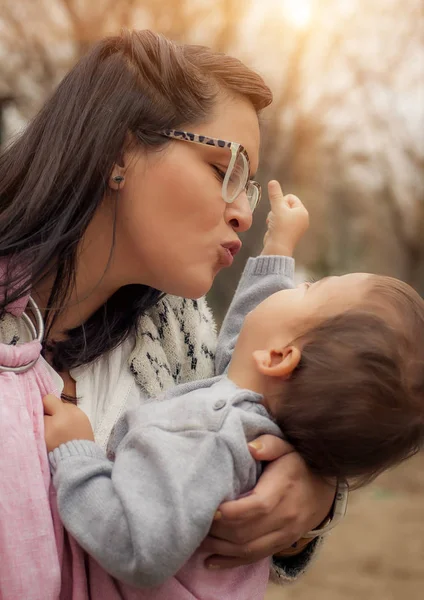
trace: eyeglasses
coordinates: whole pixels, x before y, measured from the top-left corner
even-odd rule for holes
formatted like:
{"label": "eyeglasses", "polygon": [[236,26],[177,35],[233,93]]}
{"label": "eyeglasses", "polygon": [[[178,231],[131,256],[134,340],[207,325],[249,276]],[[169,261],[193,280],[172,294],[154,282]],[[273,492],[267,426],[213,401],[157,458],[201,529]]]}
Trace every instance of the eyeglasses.
{"label": "eyeglasses", "polygon": [[230,142],[205,136],[179,130],[167,129],[157,133],[165,137],[177,140],[212,146],[220,148],[228,148],[231,152],[231,159],[223,179],[222,188],[222,196],[225,202],[230,204],[235,201],[240,194],[245,190],[250,207],[253,213],[261,198],[261,187],[259,183],[250,179],[250,161],[247,153],[244,147],[240,144],[236,142]]}

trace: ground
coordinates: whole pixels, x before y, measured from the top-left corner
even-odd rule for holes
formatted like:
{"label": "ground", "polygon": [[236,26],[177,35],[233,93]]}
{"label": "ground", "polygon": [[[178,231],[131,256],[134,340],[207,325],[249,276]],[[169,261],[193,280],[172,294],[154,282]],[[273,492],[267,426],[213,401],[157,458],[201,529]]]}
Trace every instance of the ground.
{"label": "ground", "polygon": [[422,600],[424,596],[424,453],[382,476],[368,488],[352,493],[346,518],[328,538],[322,551],[308,572],[300,582],[285,588],[270,586],[265,600]]}

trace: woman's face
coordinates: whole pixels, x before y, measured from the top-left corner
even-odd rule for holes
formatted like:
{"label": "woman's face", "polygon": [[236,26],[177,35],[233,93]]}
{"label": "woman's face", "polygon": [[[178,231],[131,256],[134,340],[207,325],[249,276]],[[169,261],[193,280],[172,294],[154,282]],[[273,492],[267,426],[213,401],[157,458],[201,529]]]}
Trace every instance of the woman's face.
{"label": "woman's face", "polygon": [[[224,173],[231,159],[231,151],[227,148],[220,148],[181,141],[172,141],[163,150],[146,153],[138,152],[125,156],[125,178],[117,198],[116,238],[111,268],[119,270],[122,286],[126,283],[142,283],[171,294],[193,298],[201,297],[209,290],[217,273],[232,263],[231,253],[237,252],[239,244],[238,234],[249,229],[253,220],[246,195],[242,193],[232,204],[226,204],[221,195],[222,180],[217,172],[217,168]],[[228,98],[217,103],[213,118],[192,128],[187,125],[187,131],[227,141],[238,142],[244,146],[250,158],[252,177],[258,166],[260,137],[258,119],[253,106],[242,98]]]}

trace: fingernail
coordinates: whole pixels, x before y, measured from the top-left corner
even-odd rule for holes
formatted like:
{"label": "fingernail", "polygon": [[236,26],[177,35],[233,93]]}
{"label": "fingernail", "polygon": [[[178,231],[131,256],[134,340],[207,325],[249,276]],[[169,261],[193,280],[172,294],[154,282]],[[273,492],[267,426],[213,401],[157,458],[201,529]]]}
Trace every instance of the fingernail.
{"label": "fingernail", "polygon": [[279,191],[281,190],[281,188],[280,183],[276,180],[271,180],[270,182],[269,180],[269,185]]}
{"label": "fingernail", "polygon": [[256,450],[260,450],[263,449],[263,445],[262,443],[258,441],[253,441],[255,442],[251,442],[247,445],[251,448]]}
{"label": "fingernail", "polygon": [[207,567],[209,570],[217,570],[221,568],[220,565],[214,564],[208,564]]}
{"label": "fingernail", "polygon": [[217,510],[214,516],[214,519],[212,520],[218,520],[222,518],[222,514],[221,511]]}

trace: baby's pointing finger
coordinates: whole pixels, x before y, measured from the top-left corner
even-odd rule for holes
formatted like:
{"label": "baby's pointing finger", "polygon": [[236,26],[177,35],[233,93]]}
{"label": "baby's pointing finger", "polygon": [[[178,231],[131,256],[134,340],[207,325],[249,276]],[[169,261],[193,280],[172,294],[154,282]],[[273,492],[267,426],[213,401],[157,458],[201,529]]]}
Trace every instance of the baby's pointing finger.
{"label": "baby's pointing finger", "polygon": [[278,181],[274,180],[271,180],[268,184],[268,191],[271,208],[272,209],[274,204],[282,201],[284,196],[280,185]]}

